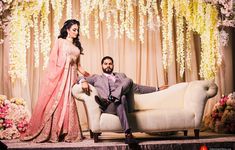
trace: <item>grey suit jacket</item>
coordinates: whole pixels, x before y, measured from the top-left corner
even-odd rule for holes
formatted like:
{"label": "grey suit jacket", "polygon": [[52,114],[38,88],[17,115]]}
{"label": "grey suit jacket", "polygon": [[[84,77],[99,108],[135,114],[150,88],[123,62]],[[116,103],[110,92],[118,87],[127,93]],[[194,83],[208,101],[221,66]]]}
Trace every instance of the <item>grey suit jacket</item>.
{"label": "grey suit jacket", "polygon": [[[109,95],[109,89],[108,78],[104,75],[98,75],[96,74],[89,77],[85,77],[89,84],[93,85],[97,90],[97,93],[98,91],[100,97],[107,99]],[[138,93],[142,94],[154,92],[156,91],[156,87],[152,87],[140,85],[134,83],[132,89],[132,90],[134,93]],[[119,79],[120,81],[124,81],[125,78],[129,78],[123,73],[114,73],[115,77]]]}

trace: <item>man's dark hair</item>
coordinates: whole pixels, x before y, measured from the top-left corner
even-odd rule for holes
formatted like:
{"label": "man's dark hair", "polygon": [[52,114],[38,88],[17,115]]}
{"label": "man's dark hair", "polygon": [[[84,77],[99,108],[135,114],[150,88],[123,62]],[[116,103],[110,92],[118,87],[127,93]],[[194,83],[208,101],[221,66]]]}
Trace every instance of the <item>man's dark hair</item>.
{"label": "man's dark hair", "polygon": [[103,64],[104,60],[108,59],[112,61],[113,64],[113,58],[109,56],[104,56],[106,57],[103,57],[101,61],[101,66]]}

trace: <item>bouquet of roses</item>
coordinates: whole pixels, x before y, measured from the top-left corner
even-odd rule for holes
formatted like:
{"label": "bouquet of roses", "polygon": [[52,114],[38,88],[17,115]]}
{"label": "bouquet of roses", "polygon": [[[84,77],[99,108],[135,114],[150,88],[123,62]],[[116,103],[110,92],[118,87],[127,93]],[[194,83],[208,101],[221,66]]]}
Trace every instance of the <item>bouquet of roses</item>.
{"label": "bouquet of roses", "polygon": [[29,119],[30,116],[28,111],[25,106],[25,102],[24,99],[20,98],[13,98],[10,100],[9,101],[5,95],[0,95],[0,139],[14,139],[19,137],[20,135],[20,133],[25,132],[26,129],[28,125]]}
{"label": "bouquet of roses", "polygon": [[206,116],[204,120],[205,126],[206,127],[216,132],[227,133],[235,133],[235,92],[233,93],[232,93],[227,96],[222,96],[222,97],[214,106],[210,115]]}

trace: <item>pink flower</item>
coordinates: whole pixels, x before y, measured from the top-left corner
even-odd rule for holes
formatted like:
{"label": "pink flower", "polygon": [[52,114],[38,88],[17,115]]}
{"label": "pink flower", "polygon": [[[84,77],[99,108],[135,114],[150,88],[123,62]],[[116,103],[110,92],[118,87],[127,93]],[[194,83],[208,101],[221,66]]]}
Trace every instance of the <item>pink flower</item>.
{"label": "pink flower", "polygon": [[0,111],[0,118],[5,118],[6,117],[6,113],[1,113]]}
{"label": "pink flower", "polygon": [[13,126],[13,120],[9,119],[5,119],[7,120],[4,120],[3,125],[5,128],[9,128]]}
{"label": "pink flower", "polygon": [[217,118],[218,117],[218,113],[214,112],[213,111],[212,116],[213,118]]}
{"label": "pink flower", "polygon": [[19,132],[23,133],[21,132],[25,132],[28,126],[28,121],[25,120],[27,119],[22,119],[17,125],[17,130],[18,128]]}
{"label": "pink flower", "polygon": [[[232,93],[227,96],[222,96],[220,100],[215,104],[212,110],[211,114],[209,118],[209,122],[207,119],[204,125],[216,132],[231,133],[235,133],[235,93]],[[204,118],[208,118],[207,116]]]}
{"label": "pink flower", "polygon": [[7,104],[5,104],[0,107],[0,112],[7,112],[8,108],[9,110],[9,105]]}
{"label": "pink flower", "polygon": [[[0,107],[0,139],[14,139],[19,137],[20,133],[21,132],[25,132],[27,128],[28,124],[29,114],[26,108],[21,102],[22,102],[20,98],[17,99],[20,100],[16,102],[20,102],[20,105],[16,105],[19,103],[9,101],[8,99],[1,100]],[[0,97],[1,99],[1,94]]]}
{"label": "pink flower", "polygon": [[226,104],[226,101],[229,99],[227,98],[229,97],[225,96],[221,98],[219,102],[222,106]]}

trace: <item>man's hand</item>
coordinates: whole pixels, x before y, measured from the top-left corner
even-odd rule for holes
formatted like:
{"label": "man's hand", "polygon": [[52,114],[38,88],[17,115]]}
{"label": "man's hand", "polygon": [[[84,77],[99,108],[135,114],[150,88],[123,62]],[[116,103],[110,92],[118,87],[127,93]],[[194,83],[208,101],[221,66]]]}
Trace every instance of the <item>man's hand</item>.
{"label": "man's hand", "polygon": [[89,85],[87,81],[83,81],[82,84],[82,88],[86,95],[87,93],[88,97],[90,94],[90,90],[91,92]]}
{"label": "man's hand", "polygon": [[169,87],[168,85],[163,85],[159,87],[159,91],[163,90]]}

